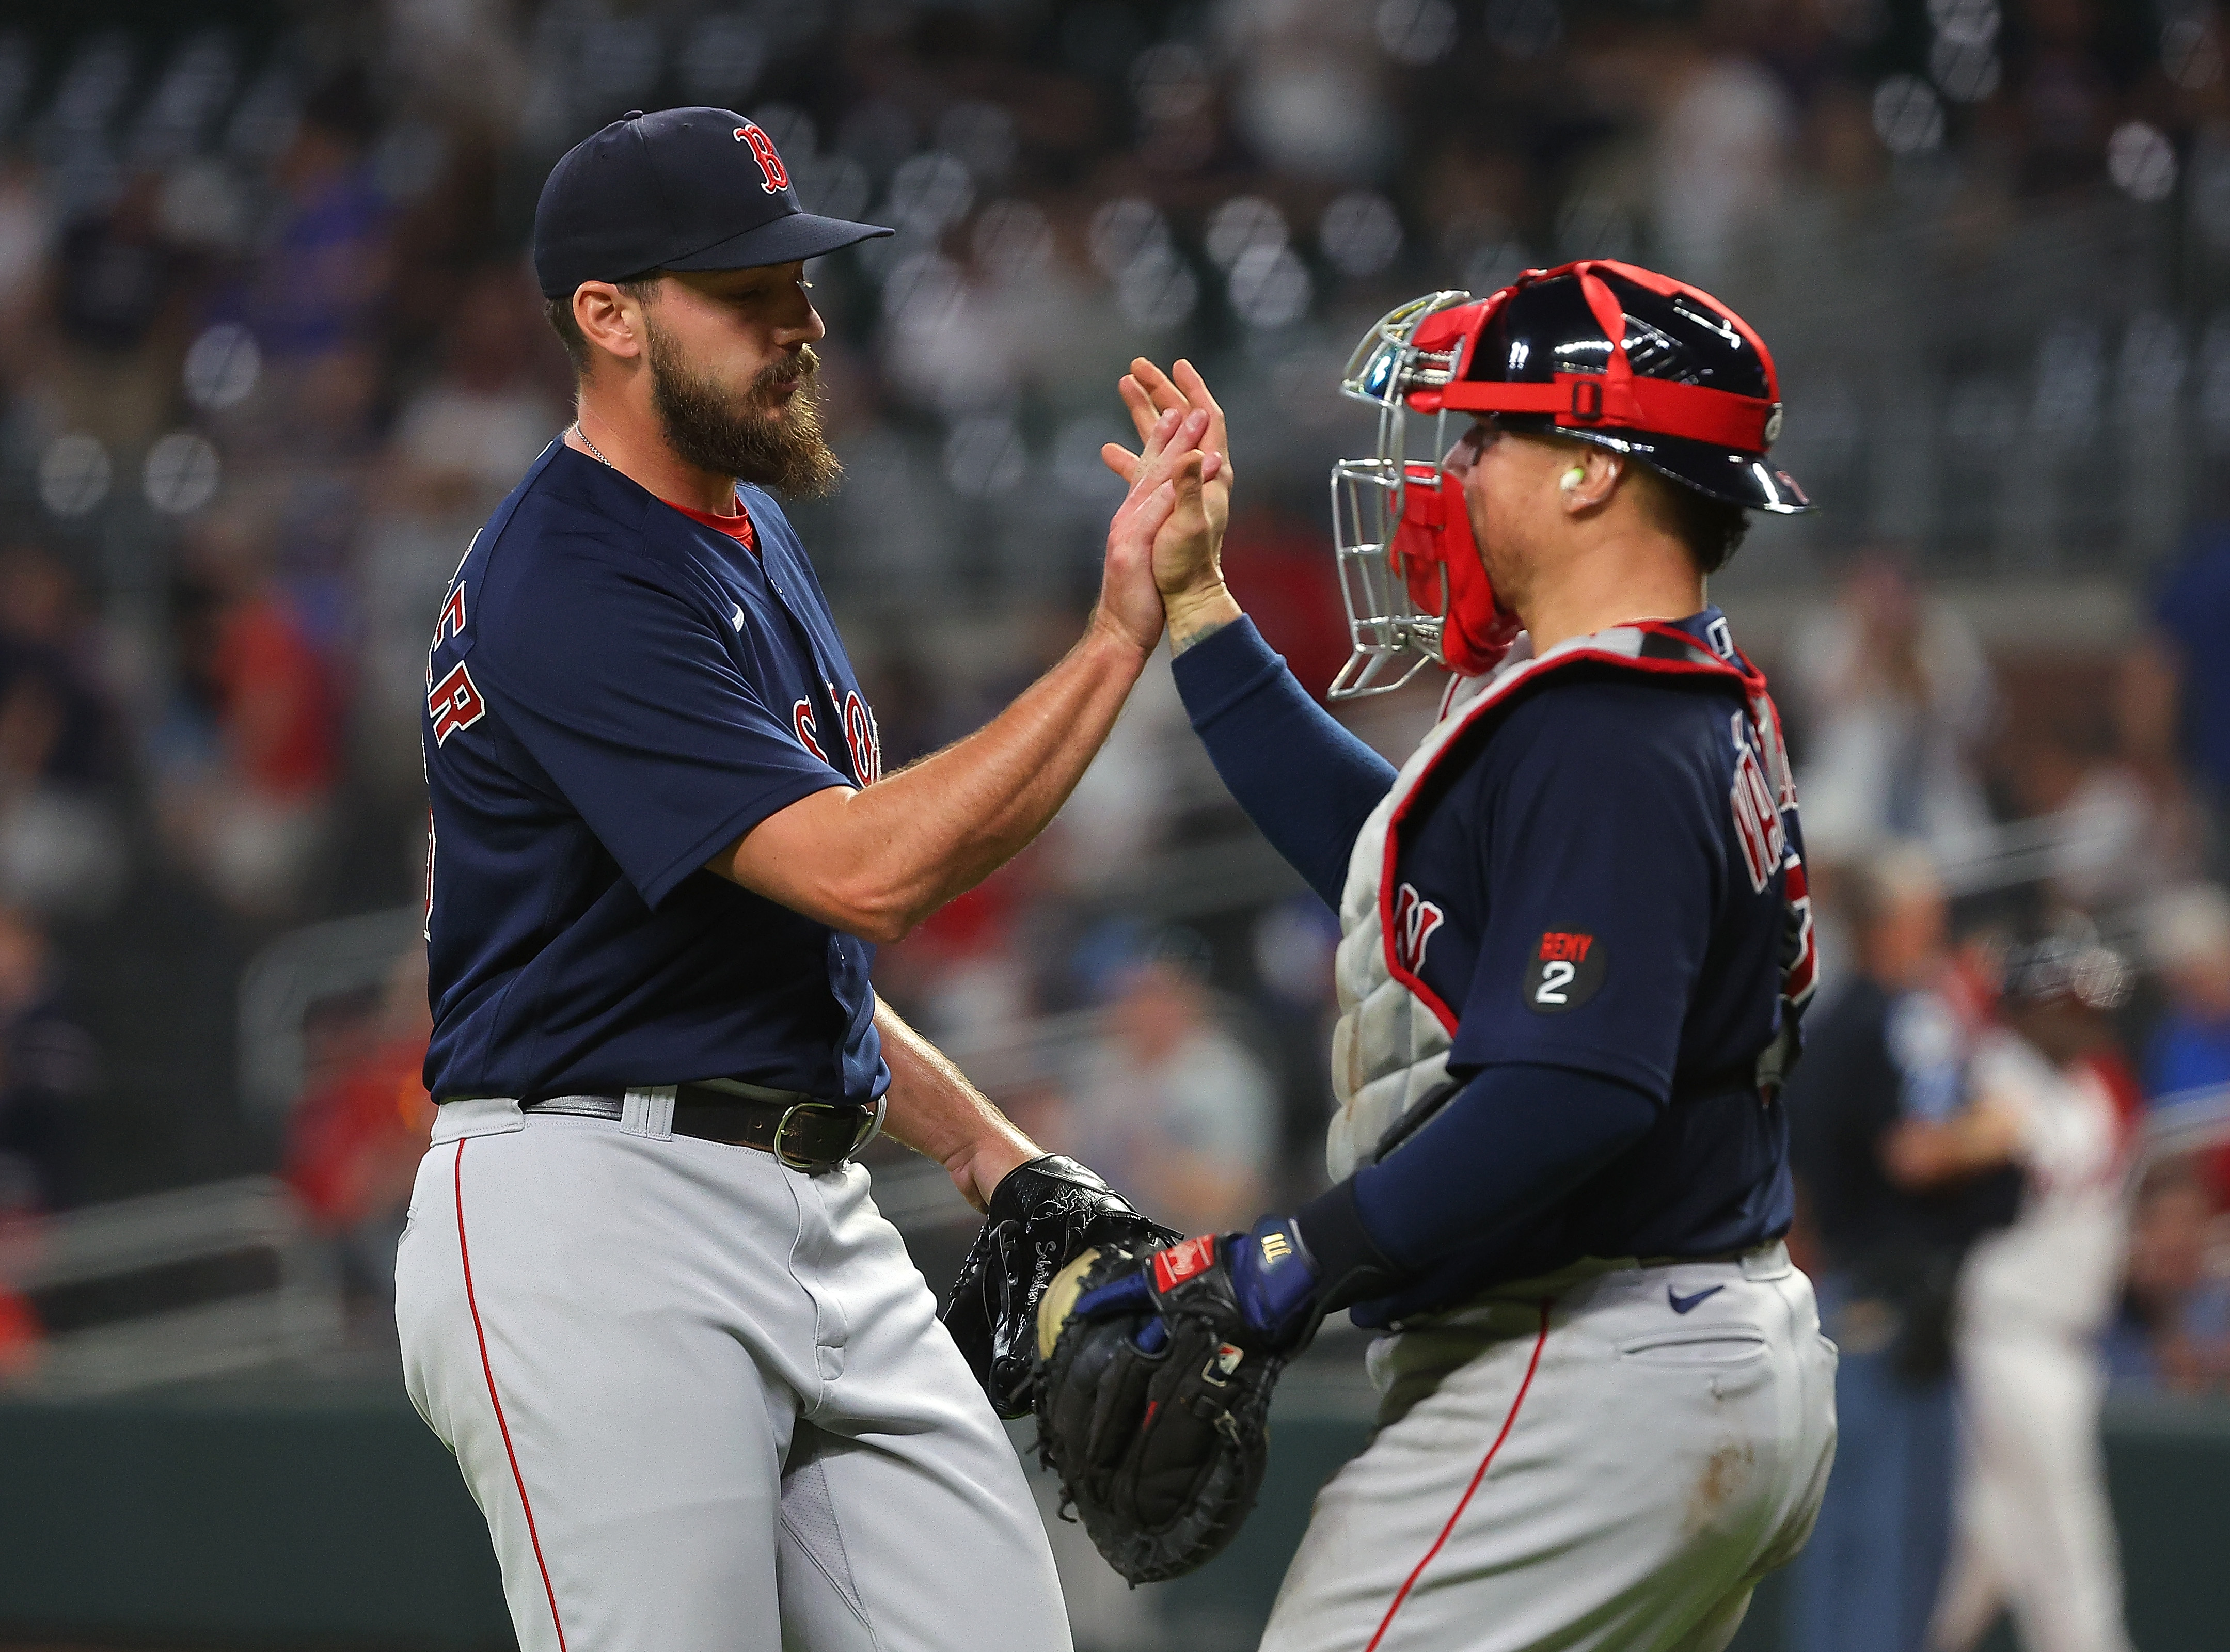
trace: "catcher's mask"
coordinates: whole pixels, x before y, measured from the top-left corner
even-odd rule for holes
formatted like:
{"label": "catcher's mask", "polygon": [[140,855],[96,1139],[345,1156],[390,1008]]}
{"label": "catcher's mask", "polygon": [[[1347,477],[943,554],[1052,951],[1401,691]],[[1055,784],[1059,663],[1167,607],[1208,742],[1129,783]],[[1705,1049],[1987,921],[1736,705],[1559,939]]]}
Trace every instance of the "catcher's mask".
{"label": "catcher's mask", "polygon": [[[1497,602],[1474,542],[1460,481],[1440,463],[1453,440],[1449,416],[1492,414],[1502,427],[1589,441],[1642,463],[1715,499],[1780,514],[1813,509],[1800,485],[1766,458],[1782,421],[1776,370],[1763,342],[1726,306],[1692,286],[1627,264],[1591,260],[1525,275],[1481,301],[1461,291],[1436,292],[1390,311],[1358,343],[1341,382],[1341,393],[1378,409],[1378,441],[1373,457],[1337,462],[1331,485],[1336,550],[1355,651],[1329,691],[1337,699],[1397,689],[1430,663],[1471,676],[1493,669],[1517,636],[1518,620]],[[1408,457],[1411,418],[1434,420],[1432,458]]]}

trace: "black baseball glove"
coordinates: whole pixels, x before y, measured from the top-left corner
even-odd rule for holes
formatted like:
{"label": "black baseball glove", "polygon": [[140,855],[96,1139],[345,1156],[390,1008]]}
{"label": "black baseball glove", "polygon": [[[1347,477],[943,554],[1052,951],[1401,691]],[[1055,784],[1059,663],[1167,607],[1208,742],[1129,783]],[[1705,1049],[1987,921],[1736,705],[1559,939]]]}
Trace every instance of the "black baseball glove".
{"label": "black baseball glove", "polygon": [[1226,1548],[1256,1501],[1266,1462],[1268,1409],[1276,1377],[1316,1329],[1313,1274],[1292,1225],[1266,1219],[1251,1234],[1206,1235],[1163,1250],[1123,1244],[1099,1249],[1070,1263],[1047,1290],[1039,1313],[1036,1410],[1041,1460],[1054,1472],[1103,1558],[1131,1584],[1164,1580],[1192,1571]]}
{"label": "black baseball glove", "polygon": [[1040,1301],[1054,1275],[1090,1248],[1131,1244],[1146,1248],[1175,1242],[1182,1236],[1144,1218],[1092,1171],[1067,1156],[1047,1155],[1017,1167],[1000,1181],[989,1204],[985,1223],[959,1270],[942,1318],[997,1413],[1009,1419],[1028,1416],[1033,1409],[1033,1352]]}

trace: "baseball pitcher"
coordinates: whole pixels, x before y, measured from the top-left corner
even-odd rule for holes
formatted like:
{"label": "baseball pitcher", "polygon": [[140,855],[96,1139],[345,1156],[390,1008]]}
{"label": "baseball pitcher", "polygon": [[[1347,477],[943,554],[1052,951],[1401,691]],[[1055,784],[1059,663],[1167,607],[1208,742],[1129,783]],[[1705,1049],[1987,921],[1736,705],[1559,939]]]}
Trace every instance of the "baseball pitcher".
{"label": "baseball pitcher", "polygon": [[1161,418],[1110,532],[1101,600],[1076,648],[983,731],[887,779],[867,706],[811,566],[773,495],[823,492],[837,472],[815,417],[813,343],[822,336],[803,261],[886,230],[802,212],[775,145],[732,111],[686,107],[615,121],[558,162],[537,210],[533,258],[552,320],[578,369],[578,421],[545,452],[475,537],[445,593],[429,658],[423,743],[434,826],[427,929],[435,1027],[424,1080],[441,1106],[398,1254],[396,1308],[409,1392],[458,1462],[489,1524],[519,1644],[527,1652],[1046,1652],[1069,1643],[1049,1551],[1020,1465],[854,1158],[879,1128],[943,1162],[972,1203],[1059,1190],[1080,1244],[1157,1232],[1082,1167],[1046,1158],[873,993],[872,949],[1000,865],[1048,821],[1098,749],[1163,627],[1150,558],[1206,556],[1204,409]]}

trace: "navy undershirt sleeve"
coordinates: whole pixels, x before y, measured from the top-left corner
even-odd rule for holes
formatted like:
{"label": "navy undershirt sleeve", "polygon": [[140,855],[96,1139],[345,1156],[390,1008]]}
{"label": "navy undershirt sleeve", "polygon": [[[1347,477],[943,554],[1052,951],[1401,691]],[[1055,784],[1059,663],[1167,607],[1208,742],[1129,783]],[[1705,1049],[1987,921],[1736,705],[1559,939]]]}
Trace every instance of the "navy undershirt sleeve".
{"label": "navy undershirt sleeve", "polygon": [[1305,690],[1249,620],[1242,617],[1191,646],[1173,659],[1173,674],[1191,721],[1228,788],[1263,834],[1329,906],[1337,911],[1352,845],[1368,816],[1393,785],[1395,768],[1336,721]]}
{"label": "navy undershirt sleeve", "polygon": [[1332,1307],[1389,1289],[1388,1270],[1409,1278],[1492,1229],[1507,1229],[1545,1210],[1639,1141],[1655,1124],[1661,1104],[1640,1089],[1599,1074],[1537,1064],[1500,1064],[1484,1068],[1431,1119],[1388,1155],[1305,1206],[1297,1217],[1305,1242],[1325,1282],[1357,1281]]}

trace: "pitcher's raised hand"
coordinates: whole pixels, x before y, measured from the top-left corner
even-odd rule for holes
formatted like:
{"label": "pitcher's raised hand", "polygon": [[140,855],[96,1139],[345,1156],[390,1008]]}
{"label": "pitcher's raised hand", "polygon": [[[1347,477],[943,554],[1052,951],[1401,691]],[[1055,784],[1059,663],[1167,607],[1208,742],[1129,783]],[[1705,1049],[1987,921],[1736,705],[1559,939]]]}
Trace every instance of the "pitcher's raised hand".
{"label": "pitcher's raised hand", "polygon": [[[1196,369],[1183,358],[1175,363],[1172,375],[1144,357],[1135,358],[1118,388],[1143,444],[1161,415],[1171,411],[1205,410],[1210,418],[1202,447],[1221,457],[1221,472],[1209,480],[1203,493],[1212,532],[1219,550],[1228,517],[1232,478],[1226,416]],[[1139,457],[1116,443],[1103,446],[1102,460],[1127,481],[1132,479]]]}
{"label": "pitcher's raised hand", "polygon": [[1204,467],[1200,502],[1206,531],[1196,535],[1175,524],[1157,540],[1153,568],[1155,584],[1165,606],[1173,650],[1180,652],[1193,640],[1238,617],[1239,609],[1223,584],[1219,555],[1229,513],[1231,477],[1225,415],[1198,371],[1186,360],[1176,361],[1172,376],[1141,357],[1117,386],[1143,441],[1140,455],[1112,442],[1102,447],[1103,461],[1128,481],[1138,478],[1153,434],[1171,413],[1208,415],[1201,446],[1218,464]]}
{"label": "pitcher's raised hand", "polygon": [[1111,522],[1095,624],[1112,630],[1144,650],[1153,648],[1163,629],[1162,569],[1215,561],[1203,489],[1222,467],[1220,455],[1202,451],[1200,445],[1212,421],[1204,411],[1174,408],[1147,421],[1140,454],[1131,459],[1125,475],[1131,489]]}

